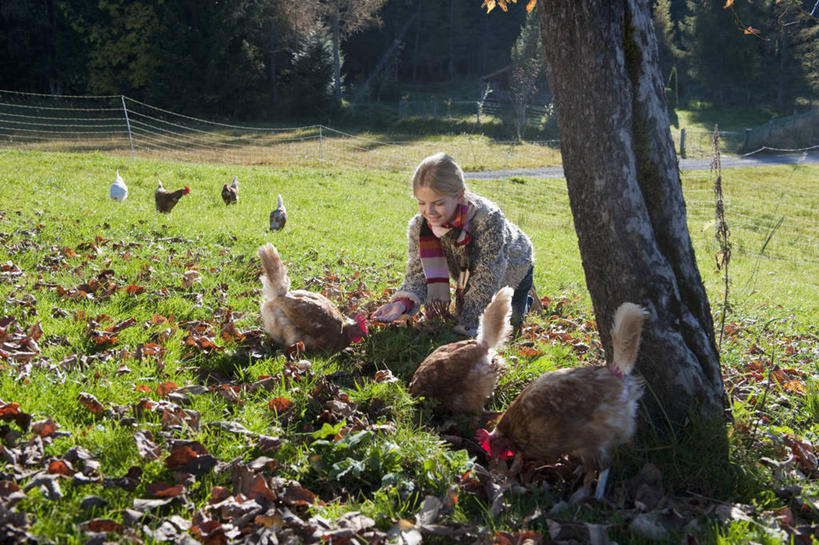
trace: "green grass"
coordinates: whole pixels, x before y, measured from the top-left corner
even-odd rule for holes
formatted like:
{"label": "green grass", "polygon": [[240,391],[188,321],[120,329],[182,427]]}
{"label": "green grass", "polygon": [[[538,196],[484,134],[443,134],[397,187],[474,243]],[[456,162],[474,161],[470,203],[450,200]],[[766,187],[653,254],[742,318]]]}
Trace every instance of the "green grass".
{"label": "green grass", "polygon": [[[13,508],[28,515],[29,532],[49,542],[85,543],[80,524],[93,518],[125,522],[124,513],[157,482],[183,479],[165,464],[175,440],[197,440],[220,465],[184,481],[184,494],[154,511],[131,530],[151,543],[142,525],[154,529],[173,515],[189,521],[196,510],[224,524],[232,518],[210,508],[222,487],[246,495],[259,492],[237,476],[262,455],[271,459],[252,469],[303,522],[316,515],[332,520],[356,510],[371,518],[381,533],[416,515],[426,496],[458,501],[444,506],[436,523],[464,540],[490,539],[496,532],[549,534],[548,518],[574,532],[585,523],[606,524],[617,542],[649,542],[628,528],[637,513],[630,487],[649,461],[661,468],[663,504],[646,508],[651,516],[662,516],[674,544],[690,534],[703,543],[773,542],[767,529],[775,510],[788,507],[807,520],[817,490],[815,470],[773,472],[759,459],[785,460],[796,436],[809,446],[817,444],[817,324],[819,317],[818,166],[727,169],[722,173],[732,244],[730,309],[722,353],[726,391],[735,411],[729,439],[730,465],[704,455],[713,450],[708,433],[682,435],[672,444],[642,443],[620,449],[609,485],[611,504],[575,507],[543,516],[567,496],[567,481],[518,483],[494,507],[474,449],[431,426],[427,407],[410,396],[405,385],[423,356],[455,335],[420,324],[374,328],[368,340],[334,356],[309,356],[309,363],[292,364],[260,331],[257,246],[273,241],[288,264],[294,287],[325,292],[346,312],[374,310],[399,284],[404,271],[406,223],[415,210],[405,174],[366,169],[235,167],[124,159],[100,155],[0,151],[0,318],[13,317],[18,325],[4,333],[12,344],[39,322],[38,355],[29,361],[0,358],[0,407],[14,402],[37,423],[53,418],[59,433],[42,437],[43,453],[0,459],[0,481],[16,480],[24,489],[36,473],[77,446],[90,450],[100,467],[78,460],[70,465],[92,477],[87,485],[76,477],[61,477],[59,499],[33,485]],[[488,406],[501,411],[529,380],[550,369],[596,362],[601,356],[563,180],[525,179],[472,182],[473,190],[495,200],[532,238],[537,256],[535,280],[539,295],[551,301],[506,351],[513,363]],[[683,182],[692,239],[715,317],[722,301],[722,280],[714,265],[712,177],[706,172],[685,172]],[[152,196],[158,176],[171,189],[187,184],[192,190],[168,216],[155,213]],[[1,421],[4,449],[21,449],[38,441],[10,419]],[[285,230],[273,234],[265,229],[278,192],[284,196],[289,218]],[[718,504],[754,506],[752,521],[721,521],[715,514]],[[136,431],[150,431],[161,454],[155,461],[142,458],[134,438]],[[287,504],[287,483],[298,482],[325,503]],[[131,190],[125,203],[111,203],[107,192],[117,167]],[[223,205],[218,190],[235,174],[240,180],[240,201],[234,208]],[[158,389],[165,382],[209,388],[177,397],[161,395]],[[97,332],[132,319],[113,342],[102,342]],[[121,479],[135,465],[143,470],[133,489],[123,489]],[[85,495],[100,496],[107,504],[89,511],[80,507]],[[82,393],[94,396],[104,409],[97,414],[78,401]],[[219,336],[224,323],[233,323],[244,341]],[[231,422],[244,426],[250,435],[235,434],[219,426]],[[258,434],[279,439],[279,449],[267,449]],[[182,274],[196,270],[201,280],[186,287]],[[293,406],[275,411],[270,404],[283,397]],[[686,524],[667,522],[672,507]],[[383,370],[390,370],[395,381],[376,381]],[[193,327],[211,343],[195,344]],[[771,492],[789,487],[792,497]]]}

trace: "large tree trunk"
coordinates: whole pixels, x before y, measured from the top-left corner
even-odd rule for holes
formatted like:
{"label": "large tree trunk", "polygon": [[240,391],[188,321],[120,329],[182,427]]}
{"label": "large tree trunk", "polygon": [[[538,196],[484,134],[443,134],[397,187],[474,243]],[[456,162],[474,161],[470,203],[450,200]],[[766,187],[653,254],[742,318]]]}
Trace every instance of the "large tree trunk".
{"label": "large tree trunk", "polygon": [[636,368],[647,381],[644,402],[653,423],[679,430],[691,414],[709,420],[722,418],[724,393],[710,307],[697,266],[689,235],[678,167],[670,132],[649,3],[641,0],[539,0],[539,13],[549,83],[554,95],[565,175],[586,279],[607,357],[611,356],[610,325],[617,305],[628,300],[645,306],[650,312]]}

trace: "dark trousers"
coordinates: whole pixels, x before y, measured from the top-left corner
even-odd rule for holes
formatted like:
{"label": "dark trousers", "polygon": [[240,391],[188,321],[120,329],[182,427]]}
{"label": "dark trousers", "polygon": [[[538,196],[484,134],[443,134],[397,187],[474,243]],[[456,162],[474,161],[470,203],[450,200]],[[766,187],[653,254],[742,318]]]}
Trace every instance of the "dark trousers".
{"label": "dark trousers", "polygon": [[511,323],[516,330],[520,328],[523,322],[524,316],[528,311],[532,303],[532,299],[529,293],[533,285],[533,265],[529,270],[515,290],[513,296],[511,303],[512,308]]}

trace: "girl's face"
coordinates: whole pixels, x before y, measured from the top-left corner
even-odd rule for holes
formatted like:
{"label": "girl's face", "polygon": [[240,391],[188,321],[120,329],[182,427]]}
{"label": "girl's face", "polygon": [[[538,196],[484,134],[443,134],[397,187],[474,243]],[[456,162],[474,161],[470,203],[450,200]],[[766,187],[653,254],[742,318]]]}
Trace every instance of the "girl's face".
{"label": "girl's face", "polygon": [[456,210],[461,201],[463,193],[457,196],[446,195],[439,193],[428,187],[417,187],[414,193],[418,205],[419,213],[427,220],[430,225],[440,226],[452,221],[454,218]]}

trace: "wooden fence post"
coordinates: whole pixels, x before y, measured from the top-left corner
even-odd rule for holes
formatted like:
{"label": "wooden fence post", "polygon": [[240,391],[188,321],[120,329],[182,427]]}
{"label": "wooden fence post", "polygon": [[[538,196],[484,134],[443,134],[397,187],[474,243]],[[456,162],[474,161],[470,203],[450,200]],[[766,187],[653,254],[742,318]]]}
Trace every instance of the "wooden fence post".
{"label": "wooden fence post", "polygon": [[680,157],[684,158],[686,157],[685,138],[685,132],[686,134],[685,128],[681,128],[680,133],[680,149],[679,153]]}

